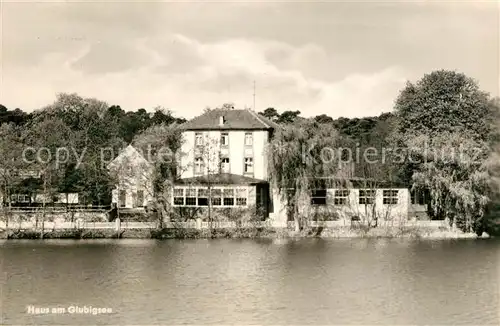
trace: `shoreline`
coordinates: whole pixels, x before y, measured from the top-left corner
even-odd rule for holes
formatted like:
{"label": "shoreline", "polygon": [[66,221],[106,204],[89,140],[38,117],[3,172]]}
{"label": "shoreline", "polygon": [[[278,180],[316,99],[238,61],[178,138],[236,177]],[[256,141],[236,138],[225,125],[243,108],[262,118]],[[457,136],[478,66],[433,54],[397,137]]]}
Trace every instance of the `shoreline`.
{"label": "shoreline", "polygon": [[10,240],[21,239],[31,239],[35,240],[46,239],[123,239],[216,239],[226,238],[241,239],[264,238],[279,239],[302,238],[346,239],[367,238],[398,238],[438,240],[455,239],[477,239],[492,238],[484,232],[482,236],[478,236],[474,233],[464,233],[458,230],[429,228],[417,228],[383,227],[367,229],[343,227],[338,228],[307,228],[298,233],[291,229],[283,228],[216,228],[212,229],[178,228],[150,229],[125,229],[118,231],[111,229],[69,229],[45,230],[42,237],[41,230],[0,230],[0,239]]}

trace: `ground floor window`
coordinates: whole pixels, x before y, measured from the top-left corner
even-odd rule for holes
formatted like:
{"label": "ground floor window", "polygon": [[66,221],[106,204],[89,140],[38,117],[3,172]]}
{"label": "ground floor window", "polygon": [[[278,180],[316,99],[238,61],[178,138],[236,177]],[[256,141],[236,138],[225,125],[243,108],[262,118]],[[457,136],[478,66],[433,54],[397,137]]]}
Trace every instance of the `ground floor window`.
{"label": "ground floor window", "polygon": [[208,206],[210,201],[212,206],[221,207],[248,206],[248,188],[242,187],[212,187],[210,190],[206,187],[178,187],[173,188],[173,197],[172,202],[174,206],[192,206],[201,207]]}
{"label": "ground floor window", "polygon": [[359,190],[359,204],[374,204],[375,192],[375,190]]}
{"label": "ground floor window", "polygon": [[429,195],[428,191],[416,190],[415,190],[411,192],[411,204],[414,205],[425,205],[428,203],[429,199]]}
{"label": "ground floor window", "polygon": [[185,202],[184,189],[182,188],[174,188],[173,193],[173,205],[178,206],[184,206]]}
{"label": "ground floor window", "polygon": [[311,197],[311,205],[326,205],[327,201],[327,190],[325,189],[314,189],[316,190],[312,190]]}
{"label": "ground floor window", "polygon": [[15,194],[11,195],[11,202],[14,203],[30,203],[31,199],[29,195],[21,194]]}
{"label": "ground floor window", "polygon": [[335,190],[334,195],[334,205],[347,205],[348,201],[349,194],[349,190],[345,189],[340,189],[342,190]]}
{"label": "ground floor window", "polygon": [[397,190],[383,190],[383,204],[386,205],[394,205],[398,203],[398,195],[399,191]]}
{"label": "ground floor window", "polygon": [[247,189],[245,188],[237,188],[236,191],[236,205],[239,206],[246,206],[247,204],[247,196],[248,198]]}

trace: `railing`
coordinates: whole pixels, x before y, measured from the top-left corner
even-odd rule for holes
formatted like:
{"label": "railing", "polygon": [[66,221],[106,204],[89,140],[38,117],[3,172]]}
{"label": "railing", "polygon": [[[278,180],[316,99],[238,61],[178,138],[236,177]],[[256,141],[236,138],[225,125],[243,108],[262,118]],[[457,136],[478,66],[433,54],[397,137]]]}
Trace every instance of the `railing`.
{"label": "railing", "polygon": [[[158,222],[128,222],[124,221],[118,222],[89,222],[77,220],[73,222],[63,221],[44,221],[43,226],[44,230],[59,229],[154,229],[158,228]],[[199,222],[194,220],[185,222],[164,222],[162,226],[165,228],[186,228],[207,229],[211,228],[218,229],[225,228],[272,227],[273,225],[271,221],[248,222],[238,223],[230,221]],[[328,228],[345,227],[351,225],[349,221],[338,220],[340,221],[310,221],[306,224],[310,227],[324,227]],[[400,225],[408,226],[438,228],[441,227],[450,227],[445,221],[406,221]],[[42,222],[35,223],[34,221],[9,221],[9,229],[42,229]],[[5,221],[0,221],[0,229],[5,229],[6,225]],[[294,227],[294,222],[288,222],[287,225],[290,229]]]}
{"label": "railing", "polygon": [[[61,221],[56,221],[50,222],[46,220],[43,224],[43,228],[46,230],[57,229],[154,229],[158,228],[158,222],[90,222],[78,220],[73,222]],[[163,222],[163,228],[194,228],[198,229],[221,228],[252,227],[268,227],[272,225],[267,221],[259,222],[252,222],[238,223],[229,221],[207,222],[188,221],[186,222]],[[41,229],[42,227],[42,222],[26,221],[20,222],[10,221],[9,226],[10,229]],[[0,229],[5,229],[6,225],[5,221],[0,221]]]}
{"label": "railing", "polygon": [[47,206],[44,208],[40,206],[34,207],[33,206],[27,207],[4,207],[0,209],[7,212],[16,213],[40,213],[44,211],[47,213],[55,213],[78,212],[106,212],[110,210],[110,206],[91,206],[79,205],[75,206]]}
{"label": "railing", "polygon": [[[415,221],[408,220],[403,221],[394,221],[390,224],[383,224],[388,222],[386,221],[380,221],[380,225],[381,227],[385,225],[390,226],[404,226],[425,227],[434,228],[445,227],[449,227],[446,221],[440,220],[413,220]],[[344,219],[341,219],[336,221],[307,221],[306,225],[309,227],[324,227],[331,228],[347,226],[351,226],[355,223],[360,224],[364,223],[359,221],[356,222]],[[287,224],[288,228],[294,228],[295,224],[293,221],[288,221]]]}

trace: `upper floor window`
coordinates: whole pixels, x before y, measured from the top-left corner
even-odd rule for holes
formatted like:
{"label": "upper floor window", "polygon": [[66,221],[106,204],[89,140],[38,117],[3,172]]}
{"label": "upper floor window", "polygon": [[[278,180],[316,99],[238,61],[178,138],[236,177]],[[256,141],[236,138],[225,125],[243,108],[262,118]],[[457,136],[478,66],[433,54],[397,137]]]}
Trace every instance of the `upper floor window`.
{"label": "upper floor window", "polygon": [[394,205],[398,203],[398,190],[383,190],[383,204],[388,205]]}
{"label": "upper floor window", "polygon": [[229,134],[225,132],[224,132],[222,133],[221,134],[221,146],[228,146],[229,144]]}
{"label": "upper floor window", "polygon": [[375,192],[375,190],[359,190],[359,204],[374,204]]}
{"label": "upper floor window", "polygon": [[197,157],[196,159],[195,157],[194,172],[196,174],[202,174],[203,172],[204,167],[203,160],[201,157]]}
{"label": "upper floor window", "polygon": [[253,144],[253,134],[251,133],[245,133],[245,146],[252,146]]}
{"label": "upper floor window", "polygon": [[195,133],[195,146],[202,146],[203,144],[203,134],[201,133]]}
{"label": "upper floor window", "polygon": [[230,171],[230,163],[229,158],[226,157],[221,159],[221,165],[220,167],[221,173],[229,173]]}
{"label": "upper floor window", "polygon": [[246,173],[250,174],[254,172],[253,165],[253,158],[245,158],[244,161],[244,173]]}

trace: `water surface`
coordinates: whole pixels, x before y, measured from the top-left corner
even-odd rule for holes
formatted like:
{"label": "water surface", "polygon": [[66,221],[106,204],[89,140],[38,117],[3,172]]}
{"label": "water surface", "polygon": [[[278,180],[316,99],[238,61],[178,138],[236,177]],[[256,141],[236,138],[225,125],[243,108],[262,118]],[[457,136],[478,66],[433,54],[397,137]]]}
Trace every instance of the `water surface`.
{"label": "water surface", "polygon": [[[84,240],[6,241],[0,244],[0,260],[2,275],[0,308],[2,324],[144,324],[292,324],[297,325],[354,324],[375,325],[430,324],[499,325],[500,264],[500,242],[493,240],[426,241],[364,239],[344,240],[304,239],[295,241],[249,240]],[[79,314],[57,314],[35,315],[26,312],[29,305],[37,307],[93,306],[112,309],[112,314],[97,315]]]}

